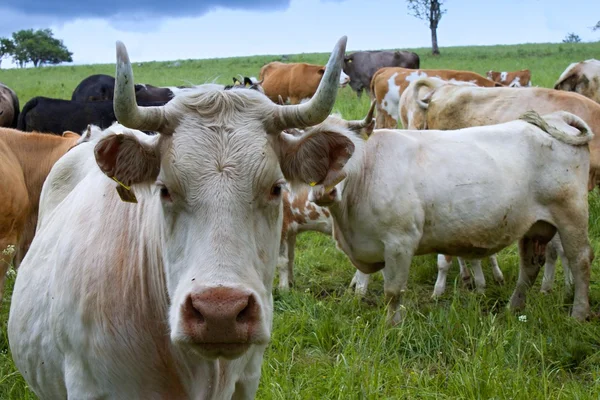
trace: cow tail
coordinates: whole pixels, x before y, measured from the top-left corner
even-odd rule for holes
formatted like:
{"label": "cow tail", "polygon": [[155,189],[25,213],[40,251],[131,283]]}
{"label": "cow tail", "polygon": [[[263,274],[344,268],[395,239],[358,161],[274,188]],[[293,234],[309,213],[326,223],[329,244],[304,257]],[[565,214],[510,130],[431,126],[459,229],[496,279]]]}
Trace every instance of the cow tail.
{"label": "cow tail", "polygon": [[564,143],[575,146],[585,145],[591,141],[594,135],[588,125],[579,117],[573,114],[563,111],[555,112],[566,124],[579,130],[578,135],[571,135],[558,129],[550,124],[540,116],[536,111],[529,110],[518,118],[536,126],[554,138]]}
{"label": "cow tail", "polygon": [[27,102],[24,107],[21,111],[18,117],[17,129],[23,131],[27,131],[27,127],[26,118],[28,112],[33,108],[37,106],[38,98],[34,98]]}
{"label": "cow tail", "polygon": [[[426,79],[419,79],[414,84],[413,92],[414,100],[423,110],[427,110],[429,106],[429,103],[431,96],[436,88],[436,86],[432,85],[430,81]],[[433,90],[423,99],[419,98],[419,92],[423,85]]]}
{"label": "cow tail", "polygon": [[15,92],[11,90],[12,94],[13,105],[14,113],[13,122],[12,120],[11,127],[13,128],[17,128],[20,112],[20,105],[18,97]]}

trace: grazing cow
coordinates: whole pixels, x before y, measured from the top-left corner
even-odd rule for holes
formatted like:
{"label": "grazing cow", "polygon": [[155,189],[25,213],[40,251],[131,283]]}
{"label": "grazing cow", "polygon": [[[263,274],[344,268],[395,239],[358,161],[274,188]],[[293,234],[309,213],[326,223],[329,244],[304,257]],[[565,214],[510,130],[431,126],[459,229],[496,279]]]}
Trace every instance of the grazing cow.
{"label": "grazing cow", "polygon": [[[83,132],[89,124],[96,125],[103,129],[108,127],[117,120],[113,107],[113,101],[98,101],[88,102],[74,101],[41,97],[34,97],[26,103],[19,117],[18,126],[19,130],[31,132],[32,131],[60,134],[65,131]],[[153,102],[149,103],[137,103],[141,106],[159,106],[165,104],[165,102]]]}
{"label": "grazing cow", "polygon": [[[2,210],[0,214],[0,301],[2,301],[5,276],[9,266],[14,257],[16,267],[26,253],[34,235],[37,221],[39,199],[43,183],[54,163],[72,147],[80,137],[74,133],[66,131],[63,137],[33,133],[26,133],[8,128],[0,128],[0,206]],[[8,246],[14,247],[14,251],[6,250]]]}
{"label": "grazing cow", "polygon": [[591,59],[577,63],[573,63],[563,72],[554,86],[554,89],[568,91],[576,92],[593,100],[598,103],[600,103],[600,61],[595,59]]}
{"label": "grazing cow", "polygon": [[280,245],[280,250],[278,262],[279,278],[279,286],[280,290],[288,290],[291,285],[293,285],[294,277],[293,270],[294,266],[295,248],[296,238],[298,234],[308,231],[315,231],[323,233],[330,236],[332,232],[332,224],[330,214],[328,210],[308,200],[309,193],[309,189],[300,186],[298,189],[283,192],[283,220]]}
{"label": "grazing cow", "polygon": [[18,98],[15,92],[11,89],[0,82],[0,127],[16,128],[19,114],[20,107]]}
{"label": "grazing cow", "polygon": [[[562,110],[575,114],[584,120],[591,128],[593,132],[600,132],[600,105],[579,94],[538,87],[524,88],[482,88],[451,84],[435,78],[424,78],[412,83],[402,96],[399,109],[402,123],[407,129],[429,129],[452,130],[468,127],[496,124],[513,120],[528,110],[533,110],[542,115]],[[590,190],[600,183],[600,134],[590,142]]]}
{"label": "grazing cow", "polygon": [[346,56],[344,60],[344,72],[350,77],[349,86],[356,92],[358,97],[360,98],[364,89],[370,95],[370,86],[373,76],[378,69],[385,67],[400,67],[412,69],[416,69],[420,68],[420,58],[416,53],[408,51],[358,51]]}
{"label": "grazing cow", "polygon": [[422,69],[414,70],[395,67],[397,68],[383,68],[377,71],[372,80],[371,85],[371,91],[372,95],[377,102],[377,107],[376,128],[396,128],[398,124],[399,118],[398,111],[400,98],[410,83],[418,79],[426,77],[436,77],[451,82],[465,82],[473,85],[485,87],[504,86],[501,84],[490,80],[478,74],[468,71],[444,70],[434,70]]}
{"label": "grazing cow", "polygon": [[[593,136],[585,122],[575,115],[561,111],[541,117],[534,112],[526,113],[521,119],[501,124],[446,131],[377,130],[365,142],[344,128],[346,121],[329,118],[325,123],[307,130],[306,135],[328,132],[344,133],[356,144],[353,155],[334,182],[317,183],[312,190],[312,196],[319,205],[327,205],[333,218],[335,239],[357,268],[366,274],[383,269],[386,300],[388,304],[388,322],[397,323],[401,320],[401,299],[407,285],[409,267],[413,256],[434,253],[477,259],[491,255],[519,240],[520,274],[509,305],[515,310],[524,307],[527,289],[534,283],[548,242],[558,231],[574,278],[574,301],[571,316],[584,320],[589,314],[589,277],[593,253],[588,238],[588,216],[587,189],[589,162],[588,143]],[[295,179],[310,182],[302,174]],[[439,168],[439,160],[444,160],[444,168]]]}
{"label": "grazing cow", "polygon": [[[319,124],[327,118],[335,102],[346,43],[345,36],[336,45],[316,94],[305,104],[280,107],[255,90],[224,90],[209,84],[179,94],[163,107],[137,107],[131,65],[124,45],[117,41],[117,71],[114,106],[122,131],[115,125],[98,137],[71,150],[72,156],[59,161],[46,181],[40,203],[52,206],[40,211],[40,227],[16,277],[7,332],[14,362],[30,388],[41,398],[212,399],[253,399],[259,383],[263,353],[269,341],[273,314],[272,289],[282,225],[281,190],[286,178],[302,170],[318,182],[335,180],[355,148],[344,135],[322,133],[299,139],[282,131]],[[77,159],[95,159],[96,167],[80,171],[92,163],[77,163]],[[316,150],[305,154],[298,148],[307,145]],[[72,189],[67,193],[61,188],[65,179]],[[159,132],[151,136],[132,129]],[[75,170],[80,180],[69,179]]]}
{"label": "grazing cow", "polygon": [[236,77],[233,77],[233,84],[227,85],[223,88],[226,90],[235,89],[251,89],[256,90],[264,94],[264,90],[262,86],[262,82],[258,81],[253,77],[243,77],[243,81],[238,80]]}
{"label": "grazing cow", "polygon": [[[259,78],[265,93],[273,102],[277,103],[279,95],[288,103],[293,105],[302,103],[311,98],[314,94],[326,69],[325,66],[303,63],[283,63],[275,61],[267,64],[262,67],[259,74]],[[347,84],[349,79],[347,75],[342,71],[339,82],[340,86],[343,87]]]}
{"label": "grazing cow", "polygon": [[531,73],[529,69],[525,69],[523,70],[507,72],[499,72],[491,70],[486,73],[487,78],[493,81],[509,87],[527,87],[531,86]]}
{"label": "grazing cow", "polygon": [[[74,90],[71,99],[73,101],[104,101],[113,100],[115,82],[115,78],[111,76],[102,74],[96,74],[83,79]],[[174,94],[171,88],[163,87],[158,87],[147,84],[135,84],[136,101],[140,104],[142,103],[159,102],[166,103],[172,98]]]}

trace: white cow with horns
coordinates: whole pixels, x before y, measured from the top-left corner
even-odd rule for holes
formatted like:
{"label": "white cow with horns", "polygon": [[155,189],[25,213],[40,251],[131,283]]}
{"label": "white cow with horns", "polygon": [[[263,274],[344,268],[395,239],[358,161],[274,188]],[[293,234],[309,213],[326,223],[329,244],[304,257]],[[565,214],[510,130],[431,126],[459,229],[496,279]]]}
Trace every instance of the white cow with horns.
{"label": "white cow with horns", "polygon": [[388,321],[394,325],[402,320],[402,296],[406,289],[412,256],[435,253],[477,259],[492,255],[515,242],[519,242],[520,266],[519,278],[510,302],[511,308],[517,310],[525,306],[526,292],[534,282],[544,259],[545,245],[558,231],[574,278],[574,301],[571,316],[581,320],[589,316],[589,279],[593,252],[588,239],[588,177],[590,158],[588,143],[594,136],[583,120],[573,114],[559,111],[541,117],[534,112],[525,113],[520,119],[501,124],[446,131],[376,130],[366,142],[346,128],[348,122],[330,117],[321,125],[307,129],[306,134],[329,131],[346,133],[355,143],[356,150],[344,169],[347,177],[336,186],[314,186],[311,197],[318,204],[329,207],[334,223],[333,233],[339,248],[345,252],[357,269],[367,274],[383,269],[385,294],[388,305]]}
{"label": "white cow with horns", "polygon": [[[273,311],[272,289],[282,223],[281,189],[286,177],[302,176],[328,185],[339,180],[341,170],[354,151],[353,142],[342,134],[324,132],[296,137],[282,132],[286,129],[311,127],[327,119],[335,101],[346,44],[345,36],[336,45],[315,96],[305,104],[289,106],[277,105],[255,90],[216,90],[212,84],[180,93],[164,107],[143,107],[136,106],[132,70],[125,46],[117,41],[117,70],[114,103],[117,120],[128,129],[114,125],[97,138],[76,147],[57,163],[43,188],[38,232],[16,278],[8,325],[8,332],[13,359],[30,388],[42,399],[252,399],[258,387],[263,354],[270,339]],[[77,159],[96,159],[83,164],[93,167],[80,171]],[[149,138],[131,129],[159,132]],[[61,187],[61,182],[68,182],[70,192]]]}

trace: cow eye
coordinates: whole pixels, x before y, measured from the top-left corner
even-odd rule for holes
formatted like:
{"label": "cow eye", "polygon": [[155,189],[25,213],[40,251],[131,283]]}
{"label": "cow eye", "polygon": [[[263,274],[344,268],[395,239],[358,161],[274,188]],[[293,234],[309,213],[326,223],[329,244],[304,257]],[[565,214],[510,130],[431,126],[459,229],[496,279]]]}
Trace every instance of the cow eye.
{"label": "cow eye", "polygon": [[161,200],[169,202],[172,201],[171,195],[168,189],[165,185],[161,183],[157,183],[157,185],[159,188],[159,193]]}
{"label": "cow eye", "polygon": [[282,191],[285,184],[285,182],[283,181],[278,181],[271,187],[270,194],[271,199],[277,199],[281,197]]}

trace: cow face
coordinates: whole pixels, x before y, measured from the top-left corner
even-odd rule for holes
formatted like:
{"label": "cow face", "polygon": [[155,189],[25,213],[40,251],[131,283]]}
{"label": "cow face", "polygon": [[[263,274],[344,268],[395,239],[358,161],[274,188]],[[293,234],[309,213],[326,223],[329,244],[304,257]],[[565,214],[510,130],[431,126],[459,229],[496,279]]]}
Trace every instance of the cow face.
{"label": "cow face", "polygon": [[159,222],[160,249],[168,293],[170,334],[172,342],[206,358],[237,358],[253,346],[265,346],[269,339],[272,316],[272,282],[277,259],[282,220],[281,196],[285,169],[309,171],[314,179],[321,179],[344,163],[341,158],[330,158],[314,172],[313,162],[305,169],[298,164],[301,160],[286,161],[289,156],[285,149],[295,146],[282,131],[289,128],[312,126],[325,119],[333,106],[345,43],[344,37],[335,49],[317,93],[308,103],[298,106],[278,106],[256,90],[217,90],[211,85],[180,93],[164,107],[138,107],[135,103],[131,66],[124,46],[119,45],[114,109],[121,123],[132,128],[161,132],[151,140],[141,140],[131,135],[109,135],[99,141],[95,148],[97,164],[105,174],[119,182],[121,194],[136,190],[136,184],[151,185],[151,195],[137,199],[139,206],[156,210],[152,217]]}

